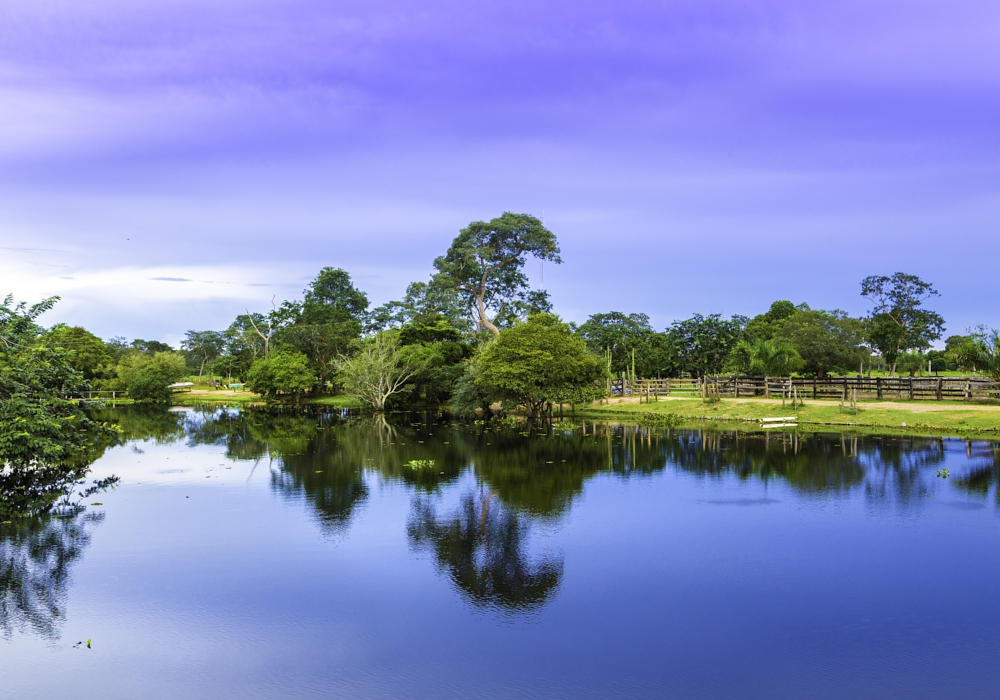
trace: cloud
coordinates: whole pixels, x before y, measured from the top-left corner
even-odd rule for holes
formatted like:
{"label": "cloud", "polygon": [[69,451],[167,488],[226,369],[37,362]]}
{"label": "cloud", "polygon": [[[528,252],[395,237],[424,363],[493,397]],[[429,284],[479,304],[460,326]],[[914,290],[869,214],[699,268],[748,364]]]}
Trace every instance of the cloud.
{"label": "cloud", "polygon": [[151,277],[150,280],[158,281],[181,282],[191,282],[191,279],[187,278],[171,277]]}

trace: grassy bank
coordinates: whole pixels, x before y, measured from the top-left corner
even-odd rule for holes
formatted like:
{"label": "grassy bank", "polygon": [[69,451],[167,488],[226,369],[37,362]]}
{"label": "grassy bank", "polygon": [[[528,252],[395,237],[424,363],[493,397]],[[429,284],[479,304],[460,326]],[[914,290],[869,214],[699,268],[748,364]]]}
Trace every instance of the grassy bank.
{"label": "grassy bank", "polygon": [[884,431],[939,435],[1000,435],[1000,406],[970,405],[958,402],[892,401],[858,403],[857,411],[841,410],[838,401],[813,400],[795,408],[783,407],[780,400],[754,399],[723,399],[715,403],[706,403],[695,397],[639,404],[636,399],[616,400],[608,404],[596,404],[586,409],[585,415],[592,418],[626,418],[641,419],[645,416],[673,414],[679,418],[692,421],[757,421],[762,418],[794,416],[799,424],[845,428],[858,428]]}
{"label": "grassy bank", "polygon": [[[231,405],[264,404],[267,400],[260,395],[251,391],[222,389],[213,389],[205,385],[197,385],[189,391],[175,393],[171,400],[172,405],[186,406],[210,404]],[[360,408],[360,403],[355,397],[347,395],[336,395],[303,399],[303,404],[328,406],[339,408]]]}

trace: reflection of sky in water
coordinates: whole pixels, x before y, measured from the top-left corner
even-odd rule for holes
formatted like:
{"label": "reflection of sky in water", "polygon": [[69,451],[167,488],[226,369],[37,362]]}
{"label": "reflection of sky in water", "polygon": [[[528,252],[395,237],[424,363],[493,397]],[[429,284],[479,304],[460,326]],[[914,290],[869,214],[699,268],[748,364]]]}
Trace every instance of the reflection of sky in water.
{"label": "reflection of sky in water", "polygon": [[[0,644],[0,670],[10,697],[989,697],[998,681],[1000,599],[995,595],[1000,566],[994,451],[987,444],[919,443],[920,451],[887,439],[878,456],[837,437],[821,439],[822,450],[802,439],[803,462],[761,460],[756,438],[559,437],[541,447],[558,458],[526,463],[531,455],[492,433],[481,440],[509,447],[516,459],[481,459],[479,443],[441,426],[430,436],[399,430],[391,439],[411,450],[442,450],[435,476],[401,472],[393,456],[370,443],[350,443],[342,427],[309,432],[305,444],[295,422],[268,424],[284,433],[270,451],[253,459],[230,459],[257,449],[245,442],[196,445],[190,429],[157,441],[136,441],[106,453],[95,466],[93,478],[116,474],[123,485],[100,497],[103,522],[86,525],[90,541],[71,568],[64,618],[57,639],[19,632]],[[558,571],[558,582],[523,614],[477,604],[474,592],[517,594],[538,575]],[[445,527],[466,528],[460,547],[433,547]],[[423,503],[432,510],[437,530],[413,533]],[[584,476],[562,466],[558,453],[589,464]],[[769,437],[768,451],[795,456],[795,445]],[[461,587],[465,552],[478,577]],[[371,444],[373,458],[364,469],[357,458]],[[518,557],[504,557],[498,547],[518,545]],[[72,648],[80,640],[93,639],[93,649]],[[939,467],[952,470],[948,480],[936,477]],[[503,534],[519,527],[524,540]]]}

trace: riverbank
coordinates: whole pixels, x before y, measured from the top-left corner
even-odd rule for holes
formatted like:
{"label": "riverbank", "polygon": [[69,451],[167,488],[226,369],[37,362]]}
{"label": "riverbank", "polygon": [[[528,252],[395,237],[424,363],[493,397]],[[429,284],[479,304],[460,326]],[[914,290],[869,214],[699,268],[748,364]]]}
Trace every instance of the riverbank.
{"label": "riverbank", "polygon": [[810,400],[792,410],[789,403],[783,407],[780,399],[747,398],[735,399],[722,399],[714,403],[707,403],[697,398],[662,398],[658,402],[641,403],[635,398],[611,399],[608,404],[595,404],[585,409],[584,415],[593,418],[628,418],[639,420],[672,415],[686,421],[757,422],[762,418],[794,417],[797,424],[841,428],[856,428],[919,434],[952,435],[1000,435],[1000,405],[972,405],[960,402],[898,401],[882,401],[858,402],[856,411],[840,407],[840,401]]}
{"label": "riverbank", "polygon": [[[197,387],[192,390],[173,394],[171,398],[171,404],[178,406],[189,406],[209,404],[232,405],[266,404],[266,399],[260,395],[251,391],[224,389],[214,389]],[[302,403],[306,405],[318,405],[339,408],[358,408],[361,404],[354,396],[342,395],[324,396],[304,399]]]}

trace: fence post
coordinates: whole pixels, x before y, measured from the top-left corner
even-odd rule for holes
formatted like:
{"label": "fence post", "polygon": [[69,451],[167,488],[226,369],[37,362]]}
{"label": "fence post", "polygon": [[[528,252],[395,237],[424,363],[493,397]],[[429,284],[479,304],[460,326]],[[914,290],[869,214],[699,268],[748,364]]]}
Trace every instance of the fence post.
{"label": "fence post", "polygon": [[817,399],[817,379],[815,375],[813,378],[813,400]]}
{"label": "fence post", "polygon": [[876,377],[876,393],[878,399],[882,399],[883,395],[882,392],[882,377]]}
{"label": "fence post", "polygon": [[913,378],[912,376],[908,378],[908,395],[910,400],[913,400],[914,396],[913,389]]}
{"label": "fence post", "polygon": [[937,379],[936,393],[936,397],[939,402],[943,399],[943,379],[939,376]]}

